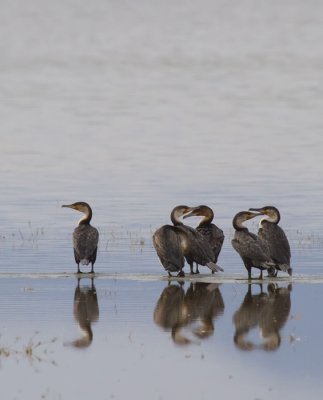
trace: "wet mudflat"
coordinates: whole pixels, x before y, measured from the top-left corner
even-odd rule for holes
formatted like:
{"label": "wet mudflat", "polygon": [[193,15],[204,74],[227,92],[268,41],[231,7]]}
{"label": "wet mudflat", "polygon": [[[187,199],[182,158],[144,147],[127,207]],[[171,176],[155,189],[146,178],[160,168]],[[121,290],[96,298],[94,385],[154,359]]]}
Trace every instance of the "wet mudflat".
{"label": "wet mudflat", "polygon": [[137,277],[131,280],[106,277],[76,279],[72,277],[62,278],[2,278],[0,299],[1,319],[0,355],[1,391],[5,399],[72,399],[86,399],[92,396],[98,399],[141,397],[156,399],[164,399],[173,397],[210,399],[216,396],[238,396],[242,399],[286,399],[317,398],[323,389],[322,385],[321,306],[323,299],[322,283],[293,283],[278,279],[275,284],[265,280],[262,285],[232,282],[220,283],[213,277],[213,283],[162,281],[156,276],[154,280]]}

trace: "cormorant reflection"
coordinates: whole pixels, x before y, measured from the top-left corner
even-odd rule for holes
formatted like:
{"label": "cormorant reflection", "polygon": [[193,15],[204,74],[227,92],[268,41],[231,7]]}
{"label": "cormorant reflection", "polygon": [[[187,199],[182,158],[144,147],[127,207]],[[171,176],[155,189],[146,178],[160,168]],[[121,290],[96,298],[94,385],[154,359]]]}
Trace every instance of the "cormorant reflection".
{"label": "cormorant reflection", "polygon": [[154,311],[154,321],[158,326],[171,331],[173,341],[177,344],[188,344],[193,341],[184,334],[183,329],[188,330],[196,337],[203,339],[211,336],[214,331],[213,320],[223,313],[224,309],[224,303],[219,289],[218,284],[198,283],[192,283],[185,294],[182,284],[169,285],[164,289],[159,298]]}
{"label": "cormorant reflection", "polygon": [[98,321],[99,317],[99,310],[96,290],[92,277],[91,282],[91,286],[80,286],[80,279],[78,279],[78,283],[75,290],[74,299],[74,304],[73,311],[74,317],[80,328],[82,332],[82,336],[71,343],[74,347],[83,348],[87,347],[91,344],[93,337],[92,329],[91,326],[92,322]]}
{"label": "cormorant reflection", "polygon": [[[266,351],[271,351],[275,350],[279,347],[281,342],[280,331],[288,318],[291,306],[290,292],[292,291],[292,284],[281,288],[274,284],[269,284],[267,288],[267,293],[263,293],[262,286],[260,284],[261,292],[255,295],[252,294],[252,286],[254,285],[249,284],[247,293],[240,307],[233,316],[233,320],[235,327],[234,343],[239,349],[248,351],[256,349],[262,349]],[[250,339],[248,340],[247,336],[251,330],[258,327],[262,339],[262,343],[256,344]]]}

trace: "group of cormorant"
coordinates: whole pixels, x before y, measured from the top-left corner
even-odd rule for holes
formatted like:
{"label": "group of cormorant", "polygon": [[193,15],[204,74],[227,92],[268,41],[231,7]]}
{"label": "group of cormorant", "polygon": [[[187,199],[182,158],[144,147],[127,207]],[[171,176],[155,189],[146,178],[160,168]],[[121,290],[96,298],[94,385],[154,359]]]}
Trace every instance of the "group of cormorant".
{"label": "group of cormorant", "polygon": [[[199,273],[198,265],[204,265],[210,268],[212,272],[224,270],[216,264],[224,241],[223,231],[212,222],[214,214],[211,208],[202,204],[198,207],[178,206],[171,211],[171,220],[174,225],[164,225],[153,234],[153,243],[160,261],[170,276],[172,272],[178,272],[178,276],[183,276],[184,258],[190,266],[191,274]],[[268,271],[269,276],[277,276],[278,271],[283,271],[291,275],[290,259],[291,255],[288,240],[283,230],[278,224],[280,220],[280,214],[277,208],[272,206],[268,206],[260,208],[252,208],[248,211],[238,212],[233,219],[233,226],[235,230],[232,246],[239,254],[248,272],[248,279],[251,279],[251,267],[260,269],[260,280],[264,269]],[[258,235],[251,233],[243,223],[248,220],[258,216],[265,216],[260,222]],[[191,228],[178,219],[181,217],[186,218],[199,215],[203,217],[196,229]],[[197,265],[196,272],[192,271],[194,261]]]}
{"label": "group of cormorant", "polygon": [[[179,277],[184,276],[185,259],[190,267],[191,274],[199,274],[198,265],[207,266],[212,273],[224,270],[217,263],[224,239],[223,231],[213,223],[214,214],[211,208],[205,205],[194,207],[179,205],[172,210],[170,217],[173,225],[165,225],[155,231],[152,238],[154,246],[161,263],[170,276],[176,271]],[[247,211],[242,211],[236,214],[233,219],[233,226],[235,230],[232,246],[239,254],[248,272],[248,279],[251,279],[251,269],[256,268],[260,270],[260,279],[262,279],[263,270],[267,270],[269,276],[275,277],[280,270],[292,275],[292,269],[290,265],[291,252],[288,240],[283,230],[278,224],[280,220],[280,214],[277,208],[272,206],[267,206],[260,208],[251,208]],[[73,241],[74,255],[77,266],[77,272],[81,274],[80,265],[91,265],[91,273],[94,273],[94,264],[96,259],[99,236],[98,230],[90,224],[92,213],[91,207],[85,201],[61,206],[67,207],[84,213],[73,233]],[[260,221],[258,234],[251,233],[243,223],[257,216],[266,216]],[[194,216],[199,216],[203,217],[196,229],[184,224],[180,218],[185,219]],[[197,266],[194,272],[194,262]]]}

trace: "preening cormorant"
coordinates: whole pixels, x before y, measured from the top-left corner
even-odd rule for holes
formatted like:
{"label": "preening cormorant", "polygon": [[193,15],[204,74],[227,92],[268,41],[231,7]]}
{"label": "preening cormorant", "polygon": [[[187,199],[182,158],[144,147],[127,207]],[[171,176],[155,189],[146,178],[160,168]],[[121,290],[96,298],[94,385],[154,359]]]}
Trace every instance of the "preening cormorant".
{"label": "preening cormorant", "polygon": [[261,208],[251,208],[248,210],[258,212],[266,217],[261,220],[259,224],[258,238],[265,243],[269,251],[269,255],[275,264],[276,271],[271,275],[277,276],[278,271],[284,271],[291,275],[292,275],[292,269],[290,265],[291,252],[289,243],[285,233],[281,227],[278,224],[280,220],[280,212],[276,207],[270,206],[266,206]]}
{"label": "preening cormorant", "polygon": [[93,267],[96,260],[99,235],[98,230],[94,227],[90,225],[90,223],[92,216],[92,210],[88,203],[82,202],[78,202],[68,205],[62,205],[62,207],[67,207],[84,213],[84,216],[80,220],[78,225],[75,229],[73,233],[73,242],[74,254],[75,260],[77,264],[77,273],[81,273],[80,269],[79,264],[83,265],[87,265],[91,262],[91,273],[95,273]]}
{"label": "preening cormorant", "polygon": [[[208,242],[212,249],[214,257],[213,256],[213,261],[216,265],[223,243],[224,239],[224,235],[222,230],[214,224],[212,223],[214,216],[213,210],[209,207],[205,205],[201,205],[196,207],[193,207],[189,213],[183,216],[183,218],[187,218],[193,216],[203,216],[203,218],[200,222],[196,229]],[[196,273],[200,273],[199,272],[197,263],[196,269]]]}
{"label": "preening cormorant", "polygon": [[261,214],[248,211],[243,211],[238,213],[237,213],[233,219],[233,226],[235,230],[234,238],[232,240],[232,247],[238,252],[241,257],[248,272],[248,279],[251,280],[251,269],[252,267],[260,269],[260,274],[259,279],[262,279],[262,270],[272,270],[275,266],[263,241],[262,241],[254,234],[248,231],[247,227],[243,225],[244,222]]}
{"label": "preening cormorant", "polygon": [[192,210],[189,206],[182,205],[174,208],[171,214],[171,218],[173,225],[164,225],[155,232],[153,236],[153,243],[159,258],[166,271],[171,277],[171,272],[175,272],[179,271],[178,276],[184,276],[183,268],[184,266],[184,256],[190,267],[191,273],[193,274],[193,262],[206,266],[212,271],[223,271],[223,269],[216,265],[213,261],[214,255],[211,247],[205,238],[198,232],[194,229],[182,223],[179,218]]}

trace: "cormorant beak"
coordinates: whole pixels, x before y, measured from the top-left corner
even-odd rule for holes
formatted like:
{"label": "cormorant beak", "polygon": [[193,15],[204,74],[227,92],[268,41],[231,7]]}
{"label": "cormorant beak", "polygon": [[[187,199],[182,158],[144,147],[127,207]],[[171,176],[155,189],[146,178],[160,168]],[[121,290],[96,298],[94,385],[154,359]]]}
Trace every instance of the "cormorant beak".
{"label": "cormorant beak", "polygon": [[262,208],[249,208],[249,211],[254,211],[260,213],[262,215],[266,214],[266,210]]}
{"label": "cormorant beak", "polygon": [[183,219],[188,218],[194,216],[198,216],[199,214],[198,215],[199,206],[197,207],[193,207],[189,208],[187,213],[184,216],[183,214]]}
{"label": "cormorant beak", "polygon": [[258,213],[253,212],[249,212],[248,215],[247,220],[251,219],[258,216],[263,215],[262,213],[256,212]]}
{"label": "cormorant beak", "polygon": [[73,204],[69,204],[71,205],[63,205],[60,207],[70,208],[74,209]]}

